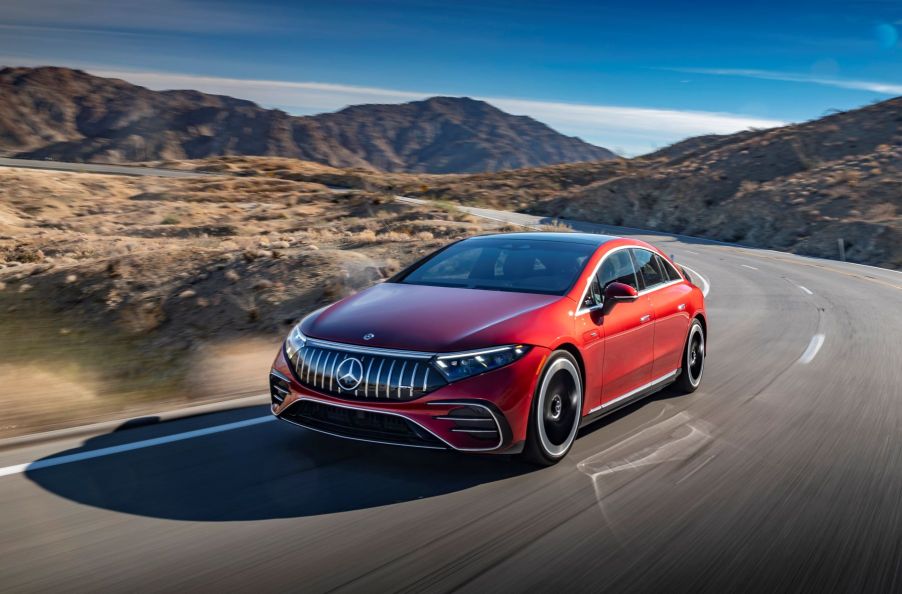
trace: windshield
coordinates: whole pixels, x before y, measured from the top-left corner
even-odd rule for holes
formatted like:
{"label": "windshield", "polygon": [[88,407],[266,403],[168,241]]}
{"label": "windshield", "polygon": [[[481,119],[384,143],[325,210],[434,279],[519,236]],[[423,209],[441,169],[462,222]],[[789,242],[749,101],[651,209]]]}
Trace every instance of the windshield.
{"label": "windshield", "polygon": [[589,244],[547,240],[491,238],[480,238],[467,240],[454,244],[428,258],[397,281],[406,284],[412,284],[561,295],[565,294],[573,285],[596,246]]}

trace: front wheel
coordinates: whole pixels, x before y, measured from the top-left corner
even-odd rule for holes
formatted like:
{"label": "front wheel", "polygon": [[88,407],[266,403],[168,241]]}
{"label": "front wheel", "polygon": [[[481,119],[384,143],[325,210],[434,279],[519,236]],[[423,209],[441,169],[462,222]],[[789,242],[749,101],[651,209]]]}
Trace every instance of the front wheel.
{"label": "front wheel", "polygon": [[683,356],[681,372],[675,384],[678,390],[685,393],[692,393],[699,387],[704,370],[705,352],[705,342],[704,331],[698,319],[692,319]]}
{"label": "front wheel", "polygon": [[533,398],[524,453],[525,459],[532,463],[547,466],[557,463],[569,452],[575,439],[581,417],[583,394],[583,390],[578,363],[569,352],[561,350],[553,353],[548,359],[544,367]]}

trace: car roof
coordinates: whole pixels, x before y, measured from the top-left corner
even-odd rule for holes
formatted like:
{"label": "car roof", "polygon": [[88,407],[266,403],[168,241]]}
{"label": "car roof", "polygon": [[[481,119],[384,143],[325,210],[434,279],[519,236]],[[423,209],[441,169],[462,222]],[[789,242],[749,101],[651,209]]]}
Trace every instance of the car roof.
{"label": "car roof", "polygon": [[505,239],[528,240],[555,241],[593,245],[597,247],[614,240],[623,239],[619,237],[600,234],[561,232],[516,232],[512,233],[504,233],[484,235],[468,238],[467,241],[483,239]]}

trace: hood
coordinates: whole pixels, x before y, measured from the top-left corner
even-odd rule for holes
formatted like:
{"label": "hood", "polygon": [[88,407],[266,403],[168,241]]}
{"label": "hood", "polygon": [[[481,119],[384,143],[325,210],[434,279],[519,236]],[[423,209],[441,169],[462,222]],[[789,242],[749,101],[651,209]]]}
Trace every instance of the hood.
{"label": "hood", "polygon": [[[527,330],[533,325],[529,322],[543,309],[568,298],[561,296],[456,288],[384,283],[369,288],[334,304],[303,325],[302,331],[311,338],[376,347],[434,352],[450,352],[518,342],[529,343]],[[369,340],[362,339],[367,334],[375,335]]]}

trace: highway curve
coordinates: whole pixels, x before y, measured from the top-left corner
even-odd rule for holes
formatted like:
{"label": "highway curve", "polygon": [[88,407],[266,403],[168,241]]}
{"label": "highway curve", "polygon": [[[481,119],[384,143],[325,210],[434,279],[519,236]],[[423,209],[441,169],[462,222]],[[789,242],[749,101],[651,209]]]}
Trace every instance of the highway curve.
{"label": "highway curve", "polygon": [[[0,450],[0,582],[7,591],[237,590],[274,591],[614,591],[900,591],[902,577],[902,273],[684,238],[622,231],[656,243],[709,284],[709,354],[702,389],[689,396],[661,393],[583,431],[570,455],[557,466],[538,470],[504,458],[479,458],[340,441],[268,419],[265,404],[86,437],[62,439]],[[533,216],[479,210],[477,214],[534,225],[543,221]],[[65,407],[65,394],[53,395]]]}

